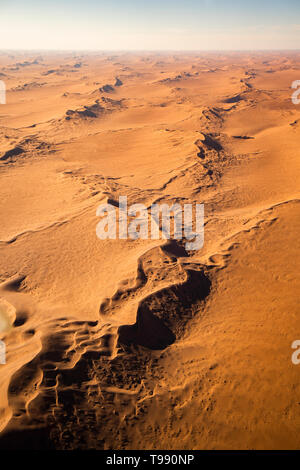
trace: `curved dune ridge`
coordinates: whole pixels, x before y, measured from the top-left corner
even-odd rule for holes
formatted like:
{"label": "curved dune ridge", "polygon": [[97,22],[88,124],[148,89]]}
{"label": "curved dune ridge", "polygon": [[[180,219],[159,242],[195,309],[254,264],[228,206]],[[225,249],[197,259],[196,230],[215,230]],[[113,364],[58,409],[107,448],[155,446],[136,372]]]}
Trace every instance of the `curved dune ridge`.
{"label": "curved dune ridge", "polygon": [[0,333],[1,335],[8,332],[12,326],[14,322],[15,318],[15,310],[13,306],[3,299],[0,298]]}
{"label": "curved dune ridge", "polygon": [[[0,244],[0,339],[6,343],[6,363],[0,365],[0,449],[264,449],[299,448],[299,371],[291,360],[291,344],[300,336],[298,303],[299,287],[299,132],[300,108],[291,103],[291,83],[300,78],[300,53],[271,53],[186,54],[45,54],[37,58],[29,54],[0,54],[0,74],[6,81],[7,104],[0,107],[0,187],[1,209]],[[187,251],[184,240],[141,240],[97,239],[97,206],[108,202],[119,212],[118,197],[127,195],[128,205],[205,203],[204,247],[199,251]]]}

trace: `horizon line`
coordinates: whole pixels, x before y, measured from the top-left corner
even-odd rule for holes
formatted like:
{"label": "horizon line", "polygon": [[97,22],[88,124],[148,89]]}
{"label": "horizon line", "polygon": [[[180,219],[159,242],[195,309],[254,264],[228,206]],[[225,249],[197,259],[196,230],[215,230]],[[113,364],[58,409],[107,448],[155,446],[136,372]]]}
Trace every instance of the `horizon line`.
{"label": "horizon line", "polygon": [[106,53],[117,52],[179,52],[177,53],[188,52],[196,53],[199,52],[263,52],[267,51],[280,52],[300,52],[300,48],[290,49],[292,48],[282,48],[278,49],[268,48],[242,49],[89,49],[91,48],[85,49],[69,48],[63,49],[41,48],[43,49],[24,48],[26,49],[18,48],[0,48],[0,52],[65,52],[98,52]]}

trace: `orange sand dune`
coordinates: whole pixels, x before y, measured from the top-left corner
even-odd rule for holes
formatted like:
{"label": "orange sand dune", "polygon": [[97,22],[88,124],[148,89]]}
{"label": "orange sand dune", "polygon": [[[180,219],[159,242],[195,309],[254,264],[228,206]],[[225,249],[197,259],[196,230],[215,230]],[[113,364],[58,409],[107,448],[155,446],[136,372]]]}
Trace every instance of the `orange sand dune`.
{"label": "orange sand dune", "polygon": [[[0,449],[294,449],[299,448],[300,400],[299,366],[292,363],[292,342],[300,338],[299,319],[299,169],[300,107],[291,102],[292,82],[300,79],[300,54],[270,53],[186,54],[64,54],[26,55],[27,65],[23,67],[24,55],[0,54],[0,72],[7,88],[7,105],[0,105],[0,193],[1,201],[0,254],[0,338],[6,344],[6,364],[0,364]],[[129,204],[180,203],[205,203],[204,248],[187,252],[183,240],[100,240],[96,235],[98,205],[110,201],[117,206],[118,196],[127,196]]]}

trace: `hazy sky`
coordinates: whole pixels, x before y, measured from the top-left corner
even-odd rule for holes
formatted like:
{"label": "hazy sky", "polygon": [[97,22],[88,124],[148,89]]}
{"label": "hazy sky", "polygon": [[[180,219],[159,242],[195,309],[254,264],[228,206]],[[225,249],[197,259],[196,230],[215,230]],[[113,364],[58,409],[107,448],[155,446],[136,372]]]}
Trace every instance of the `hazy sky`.
{"label": "hazy sky", "polygon": [[300,49],[300,0],[138,0],[0,0],[0,49],[70,49],[83,50],[87,49],[98,50],[186,50],[249,49]]}

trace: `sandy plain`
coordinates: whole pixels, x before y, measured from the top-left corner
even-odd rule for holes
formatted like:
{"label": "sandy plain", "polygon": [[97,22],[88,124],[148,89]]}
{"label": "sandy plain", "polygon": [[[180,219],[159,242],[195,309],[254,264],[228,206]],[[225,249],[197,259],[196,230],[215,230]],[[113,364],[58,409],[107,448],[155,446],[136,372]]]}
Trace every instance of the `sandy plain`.
{"label": "sandy plain", "polygon": [[[300,447],[300,366],[293,365],[291,343],[300,338],[299,317],[299,235],[300,105],[292,104],[292,81],[300,79],[300,54],[288,52],[234,53],[90,53],[4,53],[0,53],[0,79],[6,83],[6,104],[0,106],[0,292],[2,320],[13,326],[0,336],[7,348],[7,363],[0,366],[0,449],[79,449],[294,449]],[[118,200],[119,195],[127,196],[129,203],[205,203],[205,241],[202,250],[187,253],[181,240],[98,240],[96,209],[101,202]]]}

